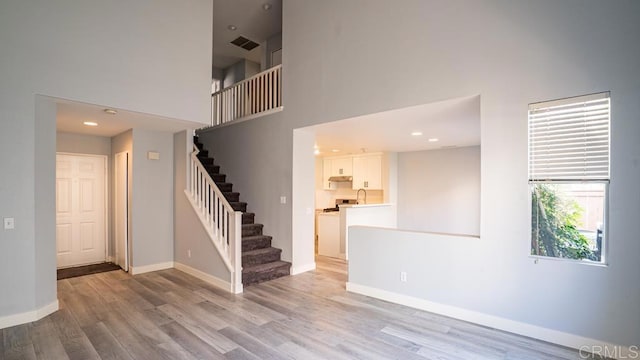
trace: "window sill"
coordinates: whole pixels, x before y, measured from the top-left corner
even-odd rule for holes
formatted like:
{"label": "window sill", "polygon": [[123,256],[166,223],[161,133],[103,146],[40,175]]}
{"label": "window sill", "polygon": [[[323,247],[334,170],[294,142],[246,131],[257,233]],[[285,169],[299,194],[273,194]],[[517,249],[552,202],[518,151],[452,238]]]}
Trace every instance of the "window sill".
{"label": "window sill", "polygon": [[546,261],[563,262],[579,264],[598,267],[607,268],[609,264],[605,262],[597,262],[586,260],[580,260],[564,258],[553,257],[533,255],[528,255],[528,258],[533,260],[534,264],[538,264],[542,260]]}

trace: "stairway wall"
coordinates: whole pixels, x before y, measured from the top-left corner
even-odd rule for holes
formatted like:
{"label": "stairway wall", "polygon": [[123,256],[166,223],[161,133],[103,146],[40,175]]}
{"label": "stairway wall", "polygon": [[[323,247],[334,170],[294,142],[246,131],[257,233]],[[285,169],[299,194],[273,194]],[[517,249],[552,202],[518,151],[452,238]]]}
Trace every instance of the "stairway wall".
{"label": "stairway wall", "polygon": [[[255,121],[249,121],[217,129],[199,134],[199,139],[227,176],[227,181],[234,184],[234,188],[241,192],[242,200],[249,204],[248,211],[256,213],[256,222],[264,224],[264,233],[273,236],[272,246],[282,249],[282,259],[290,262],[292,258],[291,207],[291,158],[292,138],[278,136],[287,129],[281,112],[260,118]],[[280,196],[286,196],[288,204],[280,204]]]}
{"label": "stairway wall", "polygon": [[[174,191],[173,195],[174,201],[174,244],[173,248],[174,262],[182,264],[211,275],[229,283],[231,275],[225,266],[220,256],[209,238],[196,214],[184,193],[186,186],[186,176],[188,169],[187,160],[192,148],[191,131],[182,131],[173,135],[174,149],[173,153],[174,169]],[[188,250],[191,250],[191,257],[188,256]]]}

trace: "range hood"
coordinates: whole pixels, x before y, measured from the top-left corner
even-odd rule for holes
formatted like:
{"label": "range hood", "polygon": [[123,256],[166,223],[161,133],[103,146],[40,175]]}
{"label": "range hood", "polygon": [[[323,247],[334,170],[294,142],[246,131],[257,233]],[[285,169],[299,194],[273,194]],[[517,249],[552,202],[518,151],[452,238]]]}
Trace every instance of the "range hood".
{"label": "range hood", "polygon": [[352,176],[332,176],[327,180],[330,182],[352,182]]}

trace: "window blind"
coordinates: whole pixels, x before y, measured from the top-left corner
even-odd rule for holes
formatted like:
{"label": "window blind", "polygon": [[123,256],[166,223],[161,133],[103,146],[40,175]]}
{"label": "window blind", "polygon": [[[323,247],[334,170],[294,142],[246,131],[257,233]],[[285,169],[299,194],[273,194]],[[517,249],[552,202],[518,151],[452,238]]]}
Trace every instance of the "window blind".
{"label": "window blind", "polygon": [[530,182],[556,180],[572,181],[593,180],[609,180],[610,136],[610,93],[602,93],[532,104],[529,107],[529,178]]}

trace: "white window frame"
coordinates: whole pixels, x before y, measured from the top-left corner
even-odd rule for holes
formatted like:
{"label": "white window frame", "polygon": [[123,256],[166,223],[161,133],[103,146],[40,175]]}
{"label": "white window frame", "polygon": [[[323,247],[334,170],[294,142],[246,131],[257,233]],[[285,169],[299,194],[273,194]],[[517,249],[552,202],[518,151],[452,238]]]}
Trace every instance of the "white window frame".
{"label": "white window frame", "polygon": [[[604,199],[602,241],[600,251],[600,261],[582,260],[536,254],[532,254],[532,233],[533,229],[532,208],[532,191],[529,191],[529,215],[530,219],[529,244],[529,256],[538,259],[546,259],[600,265],[608,265],[607,259],[609,244],[609,203],[611,124],[611,106],[610,92],[591,94],[530,104],[528,114],[528,167],[530,187],[536,184],[561,184],[594,183],[604,184]],[[598,110],[600,115],[591,116],[589,111],[571,110],[581,106],[585,109],[589,109],[589,104],[606,104],[606,121],[601,118],[604,110]],[[584,151],[562,150],[572,146],[573,141],[562,140],[563,136],[555,134],[559,132],[576,136],[567,138],[582,140],[584,147]],[[561,127],[561,131],[553,130],[541,131],[542,135],[536,133],[535,127],[540,127],[540,118],[545,116],[545,111],[548,115],[548,129]],[[570,133],[574,129],[578,129],[577,125],[557,125],[562,122],[569,123],[579,123],[576,115],[581,115],[584,120],[584,128],[582,138],[577,131]],[[596,151],[605,151],[597,148],[597,143],[606,137],[606,155],[598,154]],[[547,142],[558,143],[557,150],[552,149],[545,153],[545,147],[538,144]],[[562,112],[566,112],[571,120],[557,120],[563,117]],[[606,130],[606,136],[592,135],[600,132]],[[596,130],[591,130],[590,125],[595,125]],[[591,124],[589,119],[595,119]],[[603,163],[606,156],[606,164]],[[582,162],[583,166],[578,165]]]}

